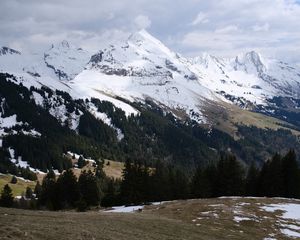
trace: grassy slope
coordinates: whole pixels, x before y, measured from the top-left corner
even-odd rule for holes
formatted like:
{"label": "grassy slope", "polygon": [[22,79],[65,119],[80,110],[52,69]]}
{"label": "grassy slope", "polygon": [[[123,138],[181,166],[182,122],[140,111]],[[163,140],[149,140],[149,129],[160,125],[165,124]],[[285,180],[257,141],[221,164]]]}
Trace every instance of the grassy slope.
{"label": "grassy slope", "polygon": [[236,125],[240,125],[253,126],[260,128],[267,128],[275,130],[279,129],[279,128],[291,130],[294,135],[300,135],[300,132],[298,131],[281,126],[283,124],[287,126],[293,126],[288,123],[281,120],[258,113],[253,112],[246,110],[244,110],[234,105],[228,103],[222,102],[217,103],[211,102],[207,102],[207,104],[204,108],[204,113],[217,128],[227,133],[236,138],[239,138],[237,133],[237,129]]}
{"label": "grassy slope", "polygon": [[13,193],[14,196],[18,196],[22,195],[23,192],[25,192],[27,187],[31,187],[33,190],[37,182],[31,181],[25,181],[18,178],[17,177],[18,181],[16,184],[11,184],[10,182],[12,178],[12,175],[0,175],[0,191],[3,189],[4,185],[9,184],[9,185],[12,189]]}
{"label": "grassy slope", "polygon": [[[124,163],[115,161],[107,160],[105,160],[104,167],[103,169],[105,173],[108,177],[117,178],[122,178],[122,172],[124,167]],[[80,173],[85,170],[87,171],[89,170],[93,171],[96,169],[92,166],[94,165],[90,162],[88,162],[88,164],[81,169],[73,169],[74,172],[77,177],[79,177]],[[109,162],[109,165],[107,165],[107,162]]]}
{"label": "grassy slope", "polygon": [[[36,182],[34,181],[25,181],[18,178],[18,180],[17,184],[12,184],[10,183],[12,176],[13,175],[5,175],[1,174],[0,177],[0,191],[2,190],[5,184],[10,184],[8,185],[12,188],[13,194],[14,196],[18,196],[22,195],[23,192],[25,192],[27,187],[31,187],[33,189],[35,188]],[[109,161],[105,160],[104,171],[108,177],[118,178],[122,178],[122,172],[124,165],[124,163],[109,160],[110,163],[109,165],[105,165]],[[78,178],[82,170],[90,170],[94,171],[94,168],[90,162],[89,164],[82,169],[73,169],[74,173]],[[43,179],[45,175],[45,174],[38,174],[37,177],[41,184]]]}
{"label": "grassy slope", "polygon": [[[109,160],[105,160],[104,167],[103,169],[106,175],[109,177],[117,178],[118,179],[122,178],[122,172],[124,167],[124,163],[122,162],[118,162]],[[109,162],[109,165],[106,164]]]}
{"label": "grassy slope", "polygon": [[[0,239],[100,239],[113,240],[158,239],[163,240],[168,239],[172,240],[181,239],[203,239],[207,240],[220,239],[244,239],[242,240],[262,239],[272,236],[276,239],[290,239],[282,234],[279,227],[283,222],[280,218],[281,212],[270,213],[260,210],[259,207],[264,204],[290,202],[299,204],[299,201],[292,200],[272,199],[229,199],[211,199],[180,201],[176,201],[156,206],[148,206],[143,212],[122,214],[118,213],[106,213],[102,211],[92,211],[84,213],[68,212],[50,212],[21,210],[0,208]],[[250,220],[238,222],[233,221],[233,215],[247,216]],[[285,220],[284,222],[291,224],[300,228],[300,222]]]}

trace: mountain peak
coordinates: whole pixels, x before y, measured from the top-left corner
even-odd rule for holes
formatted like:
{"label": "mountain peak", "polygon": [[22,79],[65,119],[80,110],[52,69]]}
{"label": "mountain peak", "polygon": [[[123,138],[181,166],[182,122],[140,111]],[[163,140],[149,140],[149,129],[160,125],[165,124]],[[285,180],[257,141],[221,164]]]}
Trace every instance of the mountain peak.
{"label": "mountain peak", "polygon": [[143,29],[139,31],[130,35],[127,41],[128,44],[135,47],[136,48],[140,49],[145,50],[154,54],[160,55],[162,54],[173,57],[175,54],[166,46],[159,40],[152,35],[151,35],[147,30]]}
{"label": "mountain peak", "polygon": [[52,44],[50,49],[70,49],[70,45],[68,41],[66,40],[62,40],[61,42],[54,44]]}
{"label": "mountain peak", "polygon": [[64,48],[70,48],[69,42],[67,40],[63,40],[60,44],[60,46],[62,46]]}
{"label": "mountain peak", "polygon": [[151,41],[155,40],[158,41],[157,39],[152,36],[149,32],[144,29],[138,31],[134,33],[133,33],[129,36],[128,41],[136,41],[149,40],[153,40]]}
{"label": "mountain peak", "polygon": [[250,72],[254,73],[255,72],[260,73],[266,70],[266,67],[264,63],[260,54],[253,50],[239,55],[235,58],[235,66],[234,66],[236,70],[238,69],[242,69],[247,72],[250,73]]}

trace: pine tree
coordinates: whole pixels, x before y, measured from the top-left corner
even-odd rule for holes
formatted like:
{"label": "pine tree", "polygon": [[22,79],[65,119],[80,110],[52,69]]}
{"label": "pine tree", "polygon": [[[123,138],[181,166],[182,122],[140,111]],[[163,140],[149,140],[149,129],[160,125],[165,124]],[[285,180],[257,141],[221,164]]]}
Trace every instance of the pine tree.
{"label": "pine tree", "polygon": [[0,200],[0,205],[3,207],[12,207],[14,198],[12,192],[12,191],[8,184],[6,184],[3,189],[1,193]]}
{"label": "pine tree", "polygon": [[80,176],[78,182],[81,196],[82,200],[84,200],[88,206],[94,206],[99,205],[101,198],[101,191],[98,180],[97,179],[91,171],[85,172],[87,171],[83,171]]}
{"label": "pine tree", "polygon": [[284,187],[284,192],[282,196],[284,197],[291,198],[299,198],[300,196],[300,182],[299,167],[296,159],[296,155],[294,150],[290,150],[282,160],[283,183]]}
{"label": "pine tree", "polygon": [[170,171],[170,186],[172,190],[172,194],[171,198],[174,199],[184,199],[188,198],[189,190],[189,185],[188,180],[185,174],[178,169],[172,169],[174,170]]}
{"label": "pine tree", "polygon": [[42,192],[42,187],[39,182],[38,180],[34,189],[34,193],[36,197],[36,198],[40,198],[41,190]]}
{"label": "pine tree", "polygon": [[63,207],[67,207],[69,206],[74,207],[76,202],[79,200],[80,195],[79,188],[76,177],[71,169],[67,169],[64,173],[60,175],[56,182],[58,191],[58,197]]}
{"label": "pine tree", "polygon": [[105,194],[101,202],[101,206],[107,207],[112,206],[118,205],[120,203],[120,199],[118,195],[118,193],[119,181],[117,181],[111,178],[110,180],[109,178],[106,185]]}
{"label": "pine tree", "polygon": [[54,172],[52,171],[54,170],[50,170],[44,178],[42,184],[41,192],[40,196],[39,201],[41,205],[45,205],[48,209],[53,210],[57,210],[61,209],[61,206],[59,200],[57,192],[56,177]]}
{"label": "pine tree", "polygon": [[17,176],[13,176],[10,182],[12,184],[16,184],[18,181],[16,177]]}
{"label": "pine tree", "polygon": [[87,164],[84,158],[82,157],[84,156],[80,156],[78,160],[78,164],[77,162],[78,168],[82,168]]}
{"label": "pine tree", "polygon": [[251,164],[248,170],[245,183],[245,194],[249,196],[257,196],[258,194],[258,185],[259,171],[255,165],[256,164],[252,163]]}
{"label": "pine tree", "polygon": [[217,165],[217,177],[218,175],[216,191],[217,196],[239,196],[243,194],[244,184],[244,171],[241,165],[237,160],[235,156],[231,155],[224,155],[226,156],[221,156],[221,158]]}
{"label": "pine tree", "polygon": [[126,160],[125,167],[123,171],[123,180],[121,184],[121,197],[125,203],[133,203],[137,204],[148,201],[150,199],[149,184],[149,171],[148,167],[142,165],[140,161],[136,160],[132,164],[130,160]]}
{"label": "pine tree", "polygon": [[171,199],[171,190],[169,186],[169,170],[161,161],[157,161],[154,168],[154,172],[151,177],[151,191],[152,189],[151,197],[152,201],[160,201],[167,200]]}
{"label": "pine tree", "polygon": [[31,188],[29,187],[27,187],[26,190],[25,195],[26,199],[30,199],[33,198],[33,192]]}
{"label": "pine tree", "polygon": [[216,184],[218,176],[217,174],[217,170],[215,164],[210,163],[212,164],[210,164],[204,168],[199,167],[196,171],[192,179],[192,186],[191,188],[193,196],[199,198],[208,198],[212,197],[216,195]]}
{"label": "pine tree", "polygon": [[274,197],[278,197],[283,196],[284,190],[283,176],[282,167],[282,158],[279,154],[275,154],[272,158],[272,159],[265,162],[260,173],[259,180],[259,195],[261,196]]}

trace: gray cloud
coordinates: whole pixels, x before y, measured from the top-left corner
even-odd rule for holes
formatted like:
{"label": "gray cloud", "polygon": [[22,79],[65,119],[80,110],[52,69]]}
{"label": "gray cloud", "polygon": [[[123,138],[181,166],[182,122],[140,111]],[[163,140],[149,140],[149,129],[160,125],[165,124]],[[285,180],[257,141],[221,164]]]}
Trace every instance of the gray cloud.
{"label": "gray cloud", "polygon": [[204,51],[220,56],[232,56],[242,51],[251,50],[257,50],[268,56],[281,58],[295,63],[300,62],[300,5],[294,0],[212,0],[208,1],[200,0],[188,0],[184,1],[176,0],[140,0],[136,1],[124,0],[41,0],[0,0],[0,45],[6,45],[27,51],[46,49],[53,43],[66,39],[75,44],[86,48],[92,51],[96,51],[112,41],[125,40],[129,34],[141,28],[145,28],[171,48],[185,55],[197,55]]}

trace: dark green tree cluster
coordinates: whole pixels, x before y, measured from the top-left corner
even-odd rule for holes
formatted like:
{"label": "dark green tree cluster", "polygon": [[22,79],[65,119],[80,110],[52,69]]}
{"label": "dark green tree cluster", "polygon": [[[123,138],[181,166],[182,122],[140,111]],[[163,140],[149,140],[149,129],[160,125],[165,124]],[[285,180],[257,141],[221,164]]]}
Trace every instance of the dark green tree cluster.
{"label": "dark green tree cluster", "polygon": [[240,196],[244,194],[244,170],[240,162],[236,158],[236,157],[230,154],[224,154],[219,161],[215,164],[210,164],[203,168],[198,168],[195,173],[192,179],[191,186],[193,196],[199,198],[206,198],[224,196]]}
{"label": "dark green tree cluster", "polygon": [[78,159],[78,160],[77,164],[78,168],[83,168],[87,163],[87,161],[83,158],[82,154]]}
{"label": "dark green tree cluster", "polygon": [[291,150],[283,157],[278,154],[274,155],[272,159],[266,162],[259,173],[252,174],[252,185],[248,186],[250,188],[258,190],[252,195],[274,197],[300,198],[300,169],[296,159],[296,155],[294,151],[295,150]]}
{"label": "dark green tree cluster", "polygon": [[41,186],[37,186],[35,192],[37,192],[38,201],[40,206],[44,206],[51,210],[58,210],[62,209],[79,207],[80,209],[82,205],[87,207],[92,206],[96,206],[100,204],[101,196],[101,190],[99,185],[99,181],[95,174],[90,171],[83,171],[77,181],[77,177],[74,174],[72,170],[65,170],[57,179],[53,171],[50,171],[45,177],[43,181]]}
{"label": "dark green tree cluster", "polygon": [[6,184],[1,192],[0,201],[0,206],[5,207],[12,207],[14,202],[14,198],[12,192],[12,191],[8,184]]}
{"label": "dark green tree cluster", "polygon": [[246,171],[239,161],[232,155],[223,156],[217,164],[211,164],[204,168],[199,168],[196,172],[191,182],[192,195],[195,197],[202,197],[206,198],[224,196],[260,196],[275,197],[300,198],[300,169],[296,159],[296,155],[294,150],[290,150],[283,158],[278,154],[274,155],[271,160],[266,161],[263,165],[261,169],[257,168],[253,162]]}
{"label": "dark green tree cluster", "polygon": [[126,160],[125,167],[123,173],[123,181],[121,182],[120,193],[120,198],[122,202],[126,204],[133,203],[137,204],[146,202],[167,200],[188,198],[189,189],[188,183],[188,179],[182,171],[173,167],[157,162],[154,168],[150,169],[144,164],[139,161],[134,161]]}

